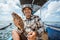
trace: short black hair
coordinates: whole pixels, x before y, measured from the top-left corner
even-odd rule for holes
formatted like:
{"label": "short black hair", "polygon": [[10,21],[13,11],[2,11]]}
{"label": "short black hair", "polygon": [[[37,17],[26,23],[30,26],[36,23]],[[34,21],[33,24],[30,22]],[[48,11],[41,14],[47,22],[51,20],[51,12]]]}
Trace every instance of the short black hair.
{"label": "short black hair", "polygon": [[28,7],[24,7],[22,10],[23,13],[25,8],[29,8],[31,11],[32,13],[32,8]]}

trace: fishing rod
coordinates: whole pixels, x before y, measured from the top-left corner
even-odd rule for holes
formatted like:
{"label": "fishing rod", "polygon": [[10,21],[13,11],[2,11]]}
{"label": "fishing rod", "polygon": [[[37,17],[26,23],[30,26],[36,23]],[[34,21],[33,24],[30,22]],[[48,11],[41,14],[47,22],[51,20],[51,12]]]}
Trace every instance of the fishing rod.
{"label": "fishing rod", "polygon": [[12,25],[12,23],[10,23],[10,24],[2,28],[0,28],[0,30],[4,30],[5,29]]}

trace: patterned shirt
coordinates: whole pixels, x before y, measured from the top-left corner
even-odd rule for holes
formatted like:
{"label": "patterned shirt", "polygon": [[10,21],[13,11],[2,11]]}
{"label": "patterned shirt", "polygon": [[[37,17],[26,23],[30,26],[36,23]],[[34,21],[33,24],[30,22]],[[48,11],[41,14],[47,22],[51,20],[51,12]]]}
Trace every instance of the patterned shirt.
{"label": "patterned shirt", "polygon": [[24,22],[24,27],[26,32],[37,31],[38,34],[37,39],[38,40],[40,39],[41,35],[42,31],[43,33],[43,28],[44,28],[40,18],[38,17],[40,16],[31,15],[31,18],[29,19],[25,19]]}

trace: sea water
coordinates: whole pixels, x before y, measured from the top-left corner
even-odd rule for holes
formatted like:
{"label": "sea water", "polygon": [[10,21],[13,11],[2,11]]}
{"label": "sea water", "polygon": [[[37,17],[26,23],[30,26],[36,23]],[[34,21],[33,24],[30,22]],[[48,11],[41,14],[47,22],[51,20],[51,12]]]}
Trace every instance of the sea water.
{"label": "sea water", "polygon": [[[16,27],[15,26],[12,22],[12,25],[6,28],[7,29],[0,30],[0,40],[8,40],[12,35],[11,34],[12,30]],[[0,28],[1,28],[8,25],[8,21],[7,24],[5,21],[5,24],[3,23],[4,24],[0,23]]]}

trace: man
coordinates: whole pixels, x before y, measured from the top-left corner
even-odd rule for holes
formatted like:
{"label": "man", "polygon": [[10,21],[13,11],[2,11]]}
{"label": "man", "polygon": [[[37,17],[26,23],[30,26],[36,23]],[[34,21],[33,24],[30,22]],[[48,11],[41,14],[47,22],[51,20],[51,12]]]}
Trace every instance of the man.
{"label": "man", "polygon": [[[22,11],[26,17],[26,19],[24,21],[24,25],[25,31],[29,34],[27,36],[27,40],[40,40],[41,38],[41,33],[43,30],[43,26],[40,22],[40,18],[39,17],[32,14],[32,9],[29,7],[24,7],[22,10]],[[19,33],[14,30],[12,32],[12,34],[13,40],[21,40],[21,38],[22,37],[18,36],[22,34],[17,34]],[[18,24],[17,23],[17,25],[18,25]]]}

